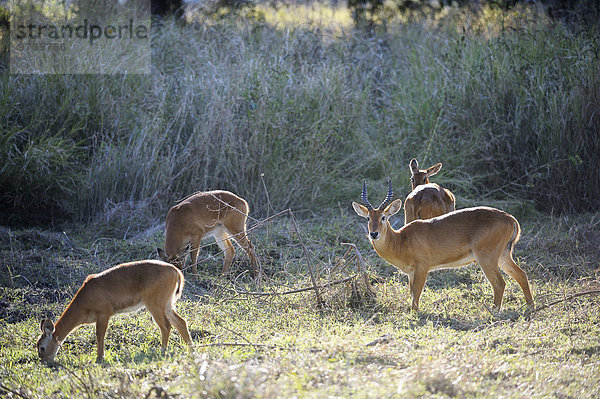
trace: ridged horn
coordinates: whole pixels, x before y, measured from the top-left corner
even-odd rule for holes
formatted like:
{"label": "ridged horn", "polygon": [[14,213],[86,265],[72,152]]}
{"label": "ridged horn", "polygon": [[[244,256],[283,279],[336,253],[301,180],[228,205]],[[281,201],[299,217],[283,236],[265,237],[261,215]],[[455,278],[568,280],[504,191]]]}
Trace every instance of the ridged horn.
{"label": "ridged horn", "polygon": [[361,199],[362,203],[368,210],[372,210],[374,209],[370,202],[368,201],[367,196],[367,185],[366,180],[364,180],[362,193],[361,195]]}
{"label": "ridged horn", "polygon": [[391,180],[392,179],[388,178],[388,191],[386,196],[384,200],[379,207],[379,209],[383,209],[392,201],[393,197],[393,191],[392,187]]}

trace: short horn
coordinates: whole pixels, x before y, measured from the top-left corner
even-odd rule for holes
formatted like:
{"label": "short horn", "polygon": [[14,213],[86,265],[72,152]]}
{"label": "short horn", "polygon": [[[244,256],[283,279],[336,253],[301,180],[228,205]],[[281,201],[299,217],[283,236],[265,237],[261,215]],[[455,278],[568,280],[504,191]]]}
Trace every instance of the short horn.
{"label": "short horn", "polygon": [[366,206],[368,210],[373,210],[373,206],[370,203],[367,198],[367,187],[366,180],[364,180],[362,193],[361,196],[361,200],[364,206]]}
{"label": "short horn", "polygon": [[388,178],[388,191],[386,196],[384,200],[379,207],[379,209],[384,209],[393,198],[393,191],[391,181],[392,180]]}

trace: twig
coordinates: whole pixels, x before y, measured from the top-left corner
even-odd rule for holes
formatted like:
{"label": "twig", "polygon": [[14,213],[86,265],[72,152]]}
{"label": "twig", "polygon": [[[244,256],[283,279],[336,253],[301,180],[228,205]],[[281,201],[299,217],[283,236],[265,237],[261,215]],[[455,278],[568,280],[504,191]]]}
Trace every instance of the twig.
{"label": "twig", "polygon": [[312,269],[312,265],[311,265],[309,253],[304,244],[297,225],[296,220],[292,211],[288,209],[289,214],[291,219],[297,236],[299,241],[300,247],[301,245],[306,260],[309,273],[315,292],[315,294],[317,301],[317,305],[319,308],[323,306],[323,302],[317,285],[315,279]]}
{"label": "twig", "polygon": [[[260,221],[253,219],[256,223],[253,226],[246,229],[246,233],[250,234],[249,233],[253,230],[263,225],[269,221],[273,219],[283,215],[289,212],[289,208],[278,213]],[[207,261],[220,255],[224,253],[226,250],[221,250],[215,254],[209,256],[202,259],[197,260],[196,264]],[[211,242],[197,247],[199,251],[210,246],[214,244]],[[241,232],[236,234],[228,236],[227,240],[231,238],[235,239],[245,232]],[[191,253],[193,249],[191,247],[183,256],[185,259]],[[185,271],[191,268],[193,264],[184,267],[181,271]],[[214,240],[217,244],[226,240]],[[259,268],[262,272],[262,267],[259,260]]]}
{"label": "twig", "polygon": [[[307,287],[299,289],[282,292],[262,292],[244,291],[240,291],[233,289],[214,283],[213,284],[217,287],[234,293],[243,295],[260,296],[276,296],[292,294],[304,292],[309,291],[314,289],[314,287]],[[341,284],[356,278],[358,275],[357,273],[356,275],[332,282],[327,283],[323,285],[319,286],[319,288],[326,288],[334,285]]]}
{"label": "twig", "polygon": [[[246,347],[250,346],[260,348],[272,349],[287,350],[298,350],[298,347],[285,347],[272,345],[262,344],[255,344],[243,342],[213,342],[215,343],[198,344],[193,347],[235,347],[237,346],[242,347]],[[322,350],[324,349],[312,348],[308,350],[312,353],[324,351]]]}
{"label": "twig", "polygon": [[371,286],[367,272],[365,261],[362,255],[355,244],[351,243],[341,243],[342,245],[346,245],[354,249],[358,260],[358,271],[362,276],[367,290],[369,294],[373,294],[373,290]]}
{"label": "twig", "polygon": [[0,384],[0,389],[1,389],[7,392],[22,398],[25,399],[29,399],[28,397],[22,394],[7,387],[1,383]]}
{"label": "twig", "polygon": [[[341,273],[345,272],[349,265],[353,263],[356,259],[357,261],[357,256],[355,253],[345,264],[339,271],[339,273]],[[351,250],[351,248],[348,249]]]}
{"label": "twig", "polygon": [[253,348],[255,352],[257,351],[256,346],[255,344],[254,344],[241,334],[233,330],[231,330],[225,327],[222,327],[223,329],[232,333],[233,333],[241,338],[249,344]]}
{"label": "twig", "polygon": [[253,347],[253,349],[259,348],[276,349],[286,349],[290,350],[296,348],[289,348],[279,347],[271,345],[261,344],[257,344],[246,342],[220,342],[222,343],[216,342],[218,343],[214,343],[198,344],[193,347],[223,347],[232,346],[249,347]]}
{"label": "twig", "polygon": [[271,211],[275,212],[270,201],[269,193],[266,185],[264,177],[264,173],[261,173],[260,176],[261,181],[264,189],[267,201],[268,207]]}
{"label": "twig", "polygon": [[261,226],[267,222],[273,219],[283,215],[289,212],[290,211],[289,209],[285,209],[285,210],[279,212],[275,214],[260,221],[258,221],[251,227],[246,230],[249,231]]}
{"label": "twig", "polygon": [[479,301],[475,302],[479,305],[489,313],[493,320],[497,315],[495,315],[491,309],[483,303]]}
{"label": "twig", "polygon": [[331,267],[330,273],[332,273],[341,265],[339,264],[345,263],[346,259],[347,256],[352,249],[352,248],[349,247],[341,258],[340,257],[332,268]]}
{"label": "twig", "polygon": [[548,303],[534,309],[533,308],[532,314],[544,309],[559,303],[571,300],[578,297],[586,295],[599,294],[600,290],[591,290],[589,291],[585,291],[573,294],[567,297]]}
{"label": "twig", "polygon": [[[66,367],[61,365],[60,367],[62,367],[66,372],[74,377],[78,380],[85,390],[85,391],[90,399],[92,396],[92,394],[90,389],[87,384],[83,381],[83,378],[78,376],[75,372]],[[88,378],[89,376],[89,369],[88,371]]]}
{"label": "twig", "polygon": [[373,346],[380,343],[386,343],[393,339],[393,335],[388,333],[375,339],[375,340],[368,342],[370,343],[365,344],[365,346]]}

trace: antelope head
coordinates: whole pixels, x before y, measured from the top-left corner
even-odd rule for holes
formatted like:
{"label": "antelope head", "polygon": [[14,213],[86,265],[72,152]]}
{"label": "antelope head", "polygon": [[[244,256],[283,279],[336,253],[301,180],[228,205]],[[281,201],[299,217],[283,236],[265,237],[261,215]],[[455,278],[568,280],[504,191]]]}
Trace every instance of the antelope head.
{"label": "antelope head", "polygon": [[436,174],[440,171],[442,167],[442,163],[438,163],[428,168],[423,170],[419,169],[417,160],[414,158],[409,162],[409,167],[411,171],[411,180],[412,190],[414,190],[417,186],[429,183],[429,177],[430,177]]}
{"label": "antelope head", "polygon": [[393,195],[393,191],[390,178],[388,180],[388,191],[384,201],[380,204],[378,208],[374,208],[368,200],[367,195],[367,190],[366,181],[364,181],[360,204],[356,202],[352,203],[354,209],[357,214],[362,217],[367,218],[368,224],[369,239],[373,241],[377,240],[386,235],[388,229],[392,229],[387,218],[395,214],[401,209],[402,201],[400,198],[392,201]]}
{"label": "antelope head", "polygon": [[55,329],[54,323],[49,319],[43,319],[40,326],[41,334],[38,339],[36,345],[38,352],[39,357],[44,361],[52,362],[59,349],[61,345],[60,343],[54,335]]}
{"label": "antelope head", "polygon": [[160,259],[175,266],[179,269],[182,270],[185,264],[185,259],[187,255],[190,251],[190,245],[188,244],[184,250],[179,253],[169,256],[166,251],[161,248],[157,248],[157,253]]}

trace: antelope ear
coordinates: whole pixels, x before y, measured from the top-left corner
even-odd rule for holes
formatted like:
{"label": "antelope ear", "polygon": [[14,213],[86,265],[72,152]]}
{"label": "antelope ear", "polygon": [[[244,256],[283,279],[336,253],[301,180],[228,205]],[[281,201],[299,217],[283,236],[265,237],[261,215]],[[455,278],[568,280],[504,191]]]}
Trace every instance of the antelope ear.
{"label": "antelope ear", "polygon": [[364,206],[356,202],[352,202],[352,205],[356,213],[360,216],[366,218],[368,217],[368,209]]}
{"label": "antelope ear", "polygon": [[40,328],[42,333],[47,335],[51,335],[54,333],[55,329],[54,323],[49,319],[46,318],[41,321]]}
{"label": "antelope ear", "polygon": [[400,211],[402,205],[402,201],[401,199],[397,199],[394,201],[389,205],[388,205],[384,211],[384,214],[388,216],[394,215]]}
{"label": "antelope ear", "polygon": [[169,261],[168,257],[165,251],[161,248],[157,248],[157,253],[160,259],[161,259],[166,262],[170,262]]}
{"label": "antelope ear", "polygon": [[418,163],[416,159],[414,157],[409,163],[409,167],[411,171],[412,174],[419,172],[418,165]]}
{"label": "antelope ear", "polygon": [[426,172],[427,176],[428,177],[432,176],[438,173],[442,168],[442,163],[438,163],[428,168]]}

